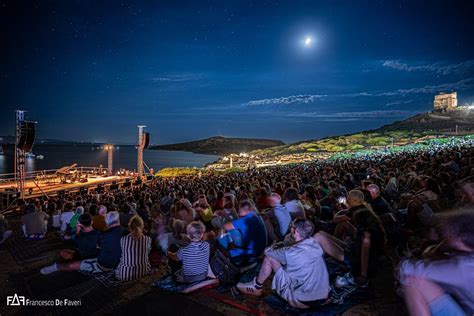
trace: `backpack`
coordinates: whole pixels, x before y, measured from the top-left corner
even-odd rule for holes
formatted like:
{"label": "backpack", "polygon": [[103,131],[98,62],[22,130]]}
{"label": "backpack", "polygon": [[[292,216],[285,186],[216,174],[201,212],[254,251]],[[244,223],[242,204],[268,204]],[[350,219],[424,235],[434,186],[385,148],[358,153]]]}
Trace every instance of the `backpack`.
{"label": "backpack", "polygon": [[220,250],[217,250],[215,254],[210,261],[210,265],[211,269],[214,274],[222,283],[227,284],[235,284],[238,282],[240,275],[240,269],[235,266],[230,260],[230,259],[223,254]]}

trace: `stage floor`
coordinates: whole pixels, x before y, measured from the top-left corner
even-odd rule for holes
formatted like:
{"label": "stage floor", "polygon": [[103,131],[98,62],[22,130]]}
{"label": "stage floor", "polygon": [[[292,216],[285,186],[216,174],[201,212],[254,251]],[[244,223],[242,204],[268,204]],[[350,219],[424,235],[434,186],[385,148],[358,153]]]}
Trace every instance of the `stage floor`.
{"label": "stage floor", "polygon": [[[65,184],[57,183],[52,184],[38,183],[37,187],[32,180],[27,180],[25,183],[25,198],[37,197],[43,195],[43,193],[50,194],[54,194],[59,191],[64,190],[69,191],[83,187],[95,187],[101,184],[112,184],[112,182],[121,183],[128,179],[132,179],[128,176],[123,176],[113,175],[115,176],[96,177],[92,178],[88,178],[88,182],[81,183],[77,182]],[[8,189],[12,189],[16,190],[16,184],[11,182],[6,183],[0,183],[0,192]],[[29,189],[32,188],[33,192],[29,195]]]}

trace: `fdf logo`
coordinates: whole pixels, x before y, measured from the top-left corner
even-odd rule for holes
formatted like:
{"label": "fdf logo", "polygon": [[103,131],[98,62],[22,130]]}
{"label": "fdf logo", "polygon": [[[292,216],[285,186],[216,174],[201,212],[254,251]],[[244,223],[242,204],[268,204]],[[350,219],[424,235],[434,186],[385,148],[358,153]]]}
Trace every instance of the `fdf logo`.
{"label": "fdf logo", "polygon": [[16,294],[13,295],[15,296],[7,296],[7,306],[21,306],[25,305],[25,301],[26,301],[24,296],[20,296]]}

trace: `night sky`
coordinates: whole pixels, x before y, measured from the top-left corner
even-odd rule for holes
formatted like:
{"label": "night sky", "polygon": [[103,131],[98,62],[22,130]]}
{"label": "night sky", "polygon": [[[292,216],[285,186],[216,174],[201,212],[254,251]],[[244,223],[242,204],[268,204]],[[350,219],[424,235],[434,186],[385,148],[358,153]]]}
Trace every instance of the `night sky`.
{"label": "night sky", "polygon": [[136,138],[136,125],[145,123],[154,143],[162,144],[219,135],[237,137],[274,138],[288,142],[359,131],[380,126],[432,108],[433,97],[437,92],[456,90],[461,104],[474,103],[474,1],[206,1],[145,1],[141,2],[107,1],[15,1],[0,1],[1,46],[0,73],[0,135],[12,134],[14,130],[14,109],[28,109],[28,118],[38,121],[38,137],[83,141],[108,141],[116,143],[133,143]]}

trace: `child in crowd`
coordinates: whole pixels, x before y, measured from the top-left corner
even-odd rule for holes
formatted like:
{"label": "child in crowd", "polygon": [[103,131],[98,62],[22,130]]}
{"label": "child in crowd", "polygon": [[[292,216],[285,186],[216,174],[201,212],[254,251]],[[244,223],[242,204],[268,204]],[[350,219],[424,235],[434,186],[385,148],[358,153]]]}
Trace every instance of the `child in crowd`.
{"label": "child in crowd", "polygon": [[186,234],[186,224],[183,220],[174,219],[171,224],[172,232],[162,234],[158,236],[158,242],[163,252],[167,253],[170,248],[174,253],[182,246],[188,245],[189,240]]}
{"label": "child in crowd", "polygon": [[182,261],[182,268],[175,272],[174,275],[176,281],[182,283],[189,283],[198,282],[204,280],[208,277],[210,269],[209,270],[210,244],[202,240],[205,232],[205,227],[202,222],[194,221],[187,226],[187,233],[190,243],[186,246],[182,247],[176,252],[168,252],[169,258],[174,261]]}

